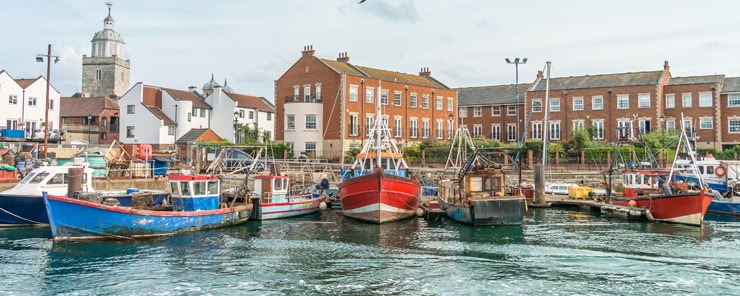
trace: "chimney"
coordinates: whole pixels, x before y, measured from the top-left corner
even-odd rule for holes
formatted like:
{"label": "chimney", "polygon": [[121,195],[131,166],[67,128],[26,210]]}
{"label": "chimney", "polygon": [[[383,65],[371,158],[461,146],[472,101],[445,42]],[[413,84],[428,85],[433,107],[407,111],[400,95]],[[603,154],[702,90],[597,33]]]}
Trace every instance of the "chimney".
{"label": "chimney", "polygon": [[304,48],[302,52],[302,56],[305,57],[309,56],[313,56],[315,51],[313,50],[313,46],[311,45],[306,45],[308,46],[304,46]]}
{"label": "chimney", "polygon": [[349,62],[350,59],[347,53],[348,52],[340,52],[338,57],[337,60],[339,62]]}
{"label": "chimney", "polygon": [[543,78],[543,74],[542,70],[538,70],[536,78],[538,79]]}
{"label": "chimney", "polygon": [[431,72],[430,72],[428,67],[424,67],[420,69],[419,76],[427,76],[425,77],[431,76]]}
{"label": "chimney", "polygon": [[670,69],[669,63],[666,59],[664,62],[664,69],[665,71],[669,71]]}
{"label": "chimney", "polygon": [[189,92],[197,92],[198,90],[196,86],[189,86],[188,89]]}

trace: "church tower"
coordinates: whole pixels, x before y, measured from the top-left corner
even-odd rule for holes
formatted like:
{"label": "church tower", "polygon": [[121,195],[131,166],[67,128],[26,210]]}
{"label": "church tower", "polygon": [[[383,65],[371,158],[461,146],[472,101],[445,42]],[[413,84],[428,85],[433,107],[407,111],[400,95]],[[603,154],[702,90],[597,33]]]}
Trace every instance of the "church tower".
{"label": "church tower", "polygon": [[104,29],[95,33],[91,41],[92,45],[92,49],[91,56],[83,55],[82,70],[82,95],[85,97],[107,97],[111,95],[118,97],[122,96],[129,88],[130,66],[130,60],[124,60],[124,42],[122,37],[118,33],[114,31],[114,21],[111,15],[111,9],[112,3],[106,2],[108,9],[108,15],[104,20]]}

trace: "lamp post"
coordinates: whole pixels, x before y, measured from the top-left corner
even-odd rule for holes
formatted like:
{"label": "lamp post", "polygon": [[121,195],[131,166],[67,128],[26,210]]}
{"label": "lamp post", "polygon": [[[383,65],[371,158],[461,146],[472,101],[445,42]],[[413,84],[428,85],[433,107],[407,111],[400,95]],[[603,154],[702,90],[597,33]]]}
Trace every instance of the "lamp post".
{"label": "lamp post", "polygon": [[238,128],[237,130],[238,124],[238,119],[239,113],[240,112],[236,111],[232,114],[234,114],[233,124],[235,139],[235,144],[238,143]]}
{"label": "lamp post", "polygon": [[49,126],[48,122],[49,110],[49,101],[50,79],[50,72],[51,58],[54,57],[54,63],[57,63],[59,60],[59,56],[53,56],[51,53],[51,44],[48,44],[48,50],[47,54],[37,54],[36,59],[37,62],[43,62],[46,56],[47,66],[46,86],[45,105],[44,138],[44,158],[47,158],[48,134],[48,130]]}
{"label": "lamp post", "polygon": [[666,130],[665,121],[665,115],[661,115],[659,118],[661,123],[662,129],[661,147],[662,155],[662,163],[664,169],[666,166],[666,161],[665,140],[665,128]]}
{"label": "lamp post", "polygon": [[522,178],[521,155],[521,149],[519,137],[518,132],[520,129],[519,101],[518,82],[518,64],[526,64],[528,58],[519,59],[521,58],[514,58],[514,61],[512,61],[507,57],[505,60],[507,64],[515,64],[515,90],[516,104],[517,142],[517,164],[519,168],[518,171],[518,182],[517,186],[521,186]]}
{"label": "lamp post", "polygon": [[89,112],[87,116],[88,134],[88,145],[91,144],[91,126],[92,114],[90,113]]}

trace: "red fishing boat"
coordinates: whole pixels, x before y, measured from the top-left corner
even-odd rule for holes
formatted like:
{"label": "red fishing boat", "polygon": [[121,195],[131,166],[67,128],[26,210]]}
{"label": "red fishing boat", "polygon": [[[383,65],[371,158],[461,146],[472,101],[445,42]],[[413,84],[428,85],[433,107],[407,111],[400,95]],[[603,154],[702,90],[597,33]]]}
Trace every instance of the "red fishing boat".
{"label": "red fishing boat", "polygon": [[[418,209],[421,188],[420,183],[411,179],[409,174],[408,167],[403,157],[391,135],[385,120],[381,119],[380,104],[380,96],[376,100],[376,120],[361,150],[351,168],[343,172],[343,182],[338,185],[338,193],[344,216],[374,223],[384,223],[412,217]],[[378,85],[377,95],[381,95],[381,89]]]}

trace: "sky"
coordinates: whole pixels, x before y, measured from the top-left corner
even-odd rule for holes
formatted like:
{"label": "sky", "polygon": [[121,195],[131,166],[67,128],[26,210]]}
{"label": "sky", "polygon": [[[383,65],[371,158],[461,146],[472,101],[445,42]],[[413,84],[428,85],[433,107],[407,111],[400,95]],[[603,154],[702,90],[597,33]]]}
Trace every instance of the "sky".
{"label": "sky", "polygon": [[[561,77],[662,70],[664,61],[669,61],[672,75],[678,77],[723,74],[729,77],[740,77],[740,16],[740,1],[671,1],[643,0],[599,1],[587,0],[541,1],[529,0],[508,1],[498,0],[368,0],[360,4],[358,0],[187,0],[111,1],[115,28],[125,41],[125,58],[131,61],[130,82],[184,90],[191,86],[202,87],[213,75],[220,84],[225,81],[237,93],[274,99],[274,82],[300,58],[304,46],[312,45],[317,57],[335,60],[340,52],[348,52],[351,64],[417,75],[421,68],[428,67],[432,76],[451,88],[515,84],[515,66],[505,62],[505,58],[528,58],[527,64],[519,64],[519,83],[531,82],[548,61],[552,62],[551,77]],[[104,0],[0,0],[0,31],[3,41],[0,47],[0,68],[15,78],[34,78],[46,74],[46,64],[35,62],[35,54],[47,54],[47,44],[52,44],[52,54],[60,56],[60,62],[51,67],[51,84],[65,97],[81,90],[82,55],[91,55],[91,40],[95,32],[102,30],[108,11]]]}

